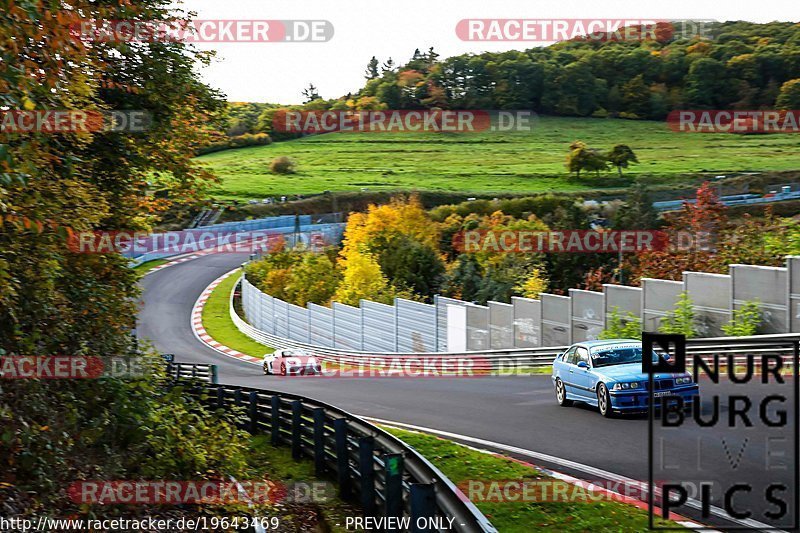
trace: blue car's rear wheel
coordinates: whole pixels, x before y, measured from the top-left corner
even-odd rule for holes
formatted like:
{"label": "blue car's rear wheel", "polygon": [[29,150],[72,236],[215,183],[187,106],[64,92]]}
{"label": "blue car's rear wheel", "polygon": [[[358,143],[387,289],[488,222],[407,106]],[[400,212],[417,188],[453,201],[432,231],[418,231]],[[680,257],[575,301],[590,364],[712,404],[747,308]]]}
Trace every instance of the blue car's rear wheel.
{"label": "blue car's rear wheel", "polygon": [[563,383],[560,378],[557,378],[556,383],[556,393],[557,401],[560,406],[567,407],[571,406],[573,403],[573,401],[566,398],[566,394],[565,387]]}
{"label": "blue car's rear wheel", "polygon": [[609,417],[613,416],[613,412],[611,404],[611,400],[610,395],[607,388],[603,383],[599,383],[597,387],[597,394],[598,406],[601,414],[605,417]]}

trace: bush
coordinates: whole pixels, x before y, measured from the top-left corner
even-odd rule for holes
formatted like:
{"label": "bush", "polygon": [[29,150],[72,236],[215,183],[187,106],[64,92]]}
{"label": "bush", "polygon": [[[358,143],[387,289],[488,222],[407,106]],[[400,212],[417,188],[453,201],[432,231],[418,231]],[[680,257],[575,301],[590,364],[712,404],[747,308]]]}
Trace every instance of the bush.
{"label": "bush", "polygon": [[762,321],[762,315],[758,301],[746,301],[740,309],[734,310],[732,318],[730,322],[722,326],[723,332],[729,336],[748,336],[756,334]]}
{"label": "bush", "polygon": [[599,339],[613,339],[624,338],[641,339],[642,329],[642,323],[640,318],[629,312],[623,317],[620,314],[618,306],[614,306],[608,318],[608,327],[599,334]]}
{"label": "bush", "polygon": [[282,156],[273,160],[270,165],[270,171],[275,174],[291,174],[295,172],[295,162],[287,156]]}
{"label": "bush", "polygon": [[691,300],[686,292],[682,292],[680,296],[674,311],[670,312],[661,324],[659,328],[659,333],[672,334],[682,334],[687,338],[691,338],[697,335],[694,311]]}

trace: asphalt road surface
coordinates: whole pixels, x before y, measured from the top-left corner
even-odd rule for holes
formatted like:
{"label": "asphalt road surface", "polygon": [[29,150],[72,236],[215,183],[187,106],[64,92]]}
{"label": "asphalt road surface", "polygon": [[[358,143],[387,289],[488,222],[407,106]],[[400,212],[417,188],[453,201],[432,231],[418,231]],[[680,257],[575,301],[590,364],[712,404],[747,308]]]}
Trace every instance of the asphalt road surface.
{"label": "asphalt road surface", "polygon": [[[176,361],[215,363],[221,383],[291,392],[334,404],[355,414],[443,431],[480,440],[479,445],[585,479],[602,481],[617,476],[646,481],[648,477],[648,418],[645,414],[605,419],[594,409],[579,405],[569,408],[558,407],[550,379],[547,375],[468,378],[315,378],[264,376],[260,367],[229,358],[199,342],[190,328],[190,310],[200,294],[213,280],[247,260],[246,254],[228,254],[205,256],[152,273],[142,280],[143,294],[137,334],[163,352],[176,354]],[[654,429],[653,478],[667,482],[689,481],[688,491],[698,502],[677,509],[682,515],[722,528],[768,525],[788,529],[797,518],[796,447],[795,411],[792,405],[795,392],[791,379],[784,385],[752,383],[745,385],[713,384],[707,379],[700,381],[704,418],[711,416],[714,395],[720,395],[720,421],[713,427],[700,428],[692,418],[678,428],[664,428],[657,422]],[[747,395],[753,404],[748,411],[753,427],[743,427],[742,417],[736,417],[737,427],[729,428],[730,395]],[[760,400],[770,394],[783,394],[790,402],[765,406],[765,416],[777,419],[779,408],[788,411],[785,426],[770,428],[759,417]],[[731,495],[731,502],[738,511],[753,513],[737,522],[721,517],[725,491],[737,482],[751,486]],[[700,512],[700,482],[709,482],[711,515],[703,518]],[[783,518],[765,516],[766,512],[780,513],[780,504],[770,503],[766,494],[769,484],[782,484],[787,490],[772,487],[771,497],[788,503]]]}

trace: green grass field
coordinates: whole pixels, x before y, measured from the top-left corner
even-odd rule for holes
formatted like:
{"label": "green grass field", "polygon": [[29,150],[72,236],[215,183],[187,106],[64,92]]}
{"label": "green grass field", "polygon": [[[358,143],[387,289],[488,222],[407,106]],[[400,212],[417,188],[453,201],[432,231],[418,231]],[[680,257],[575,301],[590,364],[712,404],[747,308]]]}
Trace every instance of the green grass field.
{"label": "green grass field", "polygon": [[[695,172],[721,173],[800,169],[797,157],[800,136],[774,135],[691,134],[673,132],[662,122],[609,119],[542,117],[533,132],[454,134],[424,133],[341,133],[321,135],[265,146],[222,151],[197,158],[223,180],[212,195],[220,199],[256,199],[269,196],[355,190],[418,190],[480,192],[518,192],[573,191],[598,188],[598,182],[582,183],[568,177],[564,163],[569,143],[580,139],[596,149],[607,150],[616,144],[629,144],[641,162],[626,172],[632,176],[645,176],[653,182],[666,183]],[[278,156],[289,156],[297,162],[298,173],[291,175],[274,175],[269,172],[269,163]],[[616,176],[615,170],[607,174],[609,180]]]}
{"label": "green grass field", "polygon": [[[513,501],[472,501],[501,533],[521,533],[538,530],[556,530],[566,532],[608,531],[648,531],[648,512],[632,505],[615,501],[593,501],[584,490],[569,493],[584,496],[571,501]],[[489,486],[494,482],[501,486],[510,481],[525,482],[548,482],[554,479],[526,465],[479,451],[430,435],[388,427],[384,427],[388,431],[409,444],[429,460],[457,485],[467,486],[470,481],[479,481]],[[680,525],[674,522],[657,519],[656,524],[662,528],[682,529]]]}

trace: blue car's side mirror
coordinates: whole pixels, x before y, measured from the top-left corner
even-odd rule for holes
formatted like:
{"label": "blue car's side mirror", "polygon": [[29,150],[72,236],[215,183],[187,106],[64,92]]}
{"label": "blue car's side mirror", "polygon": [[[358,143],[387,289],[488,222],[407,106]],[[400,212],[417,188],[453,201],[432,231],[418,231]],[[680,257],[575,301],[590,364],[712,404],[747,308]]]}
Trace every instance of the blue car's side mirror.
{"label": "blue car's side mirror", "polygon": [[580,361],[577,363],[577,367],[587,369],[590,367],[586,361]]}

